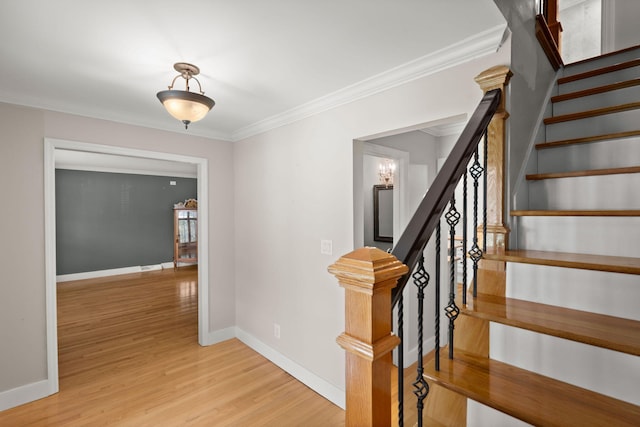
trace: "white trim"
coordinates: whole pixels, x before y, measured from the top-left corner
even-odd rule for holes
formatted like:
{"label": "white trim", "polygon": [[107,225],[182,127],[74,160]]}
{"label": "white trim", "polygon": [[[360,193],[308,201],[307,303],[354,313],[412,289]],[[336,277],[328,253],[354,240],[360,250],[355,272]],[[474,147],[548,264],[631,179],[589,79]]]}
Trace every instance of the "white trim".
{"label": "white trim", "polygon": [[452,135],[460,135],[466,126],[467,125],[466,116],[465,119],[459,122],[453,123],[443,124],[443,125],[420,129],[420,131],[435,137],[442,137]]}
{"label": "white trim", "polygon": [[20,405],[46,397],[51,394],[50,389],[50,380],[43,380],[37,382],[28,384],[12,389],[0,392],[0,412]]}
{"label": "white trim", "polygon": [[55,146],[45,138],[44,145],[44,176],[45,254],[45,302],[47,357],[47,381],[49,394],[57,393],[59,389],[58,374],[57,300],[56,279],[56,231],[55,208]]}
{"label": "white trim", "polygon": [[[199,210],[198,236],[199,244],[199,257],[203,260],[209,260],[208,217],[208,160],[203,158],[112,146],[64,140],[44,137],[44,166],[45,248],[46,321],[47,341],[47,380],[49,395],[58,391],[58,363],[56,293],[56,240],[55,205],[55,150],[60,149],[73,150],[165,160],[196,164],[197,170]],[[209,327],[209,289],[208,262],[199,262],[198,267],[198,341],[200,345],[205,345]]]}
{"label": "white trim", "polygon": [[200,158],[197,163],[197,187],[198,209],[198,258],[202,261],[198,263],[198,341],[201,346],[205,346],[209,330],[209,240],[209,215],[208,208],[209,204],[208,175],[208,159]]}
{"label": "white trim", "polygon": [[73,170],[99,172],[112,173],[157,176],[162,176],[180,178],[196,178],[195,174],[179,172],[152,171],[139,169],[132,169],[112,167],[91,166],[67,164],[59,164],[56,169]]}
{"label": "white trim", "polygon": [[206,346],[215,344],[231,339],[236,338],[236,326],[209,332],[206,337],[203,345],[207,345]]}
{"label": "white trim", "polygon": [[319,113],[357,100],[438,72],[486,55],[496,52],[503,41],[504,34],[506,30],[506,24],[501,24],[449,46],[367,79],[284,112],[254,123],[234,132],[231,139],[237,141],[314,115]]}
{"label": "white trim", "polygon": [[139,266],[134,266],[111,269],[93,271],[67,274],[63,275],[57,275],[56,280],[58,283],[63,282],[89,279],[112,276],[152,271],[162,270],[167,264],[173,269],[173,263],[162,263],[162,264]]}
{"label": "white trim", "polygon": [[332,384],[293,361],[241,329],[236,326],[236,335],[239,340],[260,354],[304,384],[322,396],[341,408],[345,410],[346,404],[346,400],[345,391]]}

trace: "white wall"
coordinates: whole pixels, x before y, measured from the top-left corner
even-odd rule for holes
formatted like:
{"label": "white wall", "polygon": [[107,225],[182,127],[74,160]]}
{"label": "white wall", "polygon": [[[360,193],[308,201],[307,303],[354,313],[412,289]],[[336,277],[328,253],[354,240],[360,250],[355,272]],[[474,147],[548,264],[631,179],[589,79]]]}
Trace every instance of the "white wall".
{"label": "white wall", "polygon": [[[508,42],[498,53],[472,61],[464,65],[420,79],[236,143],[235,150],[236,273],[236,320],[239,328],[337,387],[344,389],[344,354],[334,340],[344,329],[344,293],[327,269],[339,256],[353,250],[354,233],[353,220],[353,140],[388,131],[474,111],[482,95],[473,78],[485,69],[496,65],[509,63],[510,47]],[[333,256],[320,254],[320,239],[333,240]],[[281,325],[281,339],[274,338],[273,323]]]}
{"label": "white wall", "polygon": [[613,33],[613,50],[618,50],[637,45],[640,45],[640,32],[638,29],[638,22],[640,18],[640,2],[636,0],[608,0],[611,4],[614,18]]}
{"label": "white wall", "polygon": [[3,132],[0,147],[0,176],[5,184],[2,194],[7,207],[3,209],[0,230],[4,240],[12,245],[3,245],[0,254],[0,268],[2,272],[0,290],[0,392],[42,381],[47,377],[45,306],[44,236],[44,137],[187,155],[209,159],[209,257],[210,333],[232,327],[235,321],[234,290],[234,236],[233,151],[231,143],[190,136],[183,132],[168,132],[7,104],[0,104],[0,128]]}
{"label": "white wall", "polygon": [[602,0],[575,0],[568,2],[565,0],[561,0],[559,4],[560,9],[558,18],[562,25],[561,47],[562,57],[565,64],[569,64],[583,59],[598,56],[602,52],[601,47]]}

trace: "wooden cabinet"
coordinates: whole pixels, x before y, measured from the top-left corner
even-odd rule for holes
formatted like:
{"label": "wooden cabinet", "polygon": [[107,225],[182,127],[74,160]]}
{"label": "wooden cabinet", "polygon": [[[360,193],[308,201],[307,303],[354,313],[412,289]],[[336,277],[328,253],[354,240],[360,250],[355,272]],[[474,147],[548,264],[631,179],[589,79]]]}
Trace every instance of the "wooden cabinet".
{"label": "wooden cabinet", "polygon": [[179,264],[190,263],[198,263],[198,258],[197,231],[198,225],[197,208],[174,208],[174,269],[177,269]]}

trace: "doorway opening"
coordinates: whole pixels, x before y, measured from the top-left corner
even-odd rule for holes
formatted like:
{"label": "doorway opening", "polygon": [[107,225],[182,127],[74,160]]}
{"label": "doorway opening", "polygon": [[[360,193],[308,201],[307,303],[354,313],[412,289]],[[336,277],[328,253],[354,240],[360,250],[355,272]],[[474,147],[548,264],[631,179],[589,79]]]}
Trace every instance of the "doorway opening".
{"label": "doorway opening", "polygon": [[[455,144],[467,121],[466,113],[414,126],[354,140],[353,188],[354,220],[354,247],[358,248],[368,244],[366,236],[372,235],[372,245],[382,250],[389,250],[395,245],[436,176],[439,162],[446,158]],[[375,235],[373,214],[367,213],[375,211],[374,198],[375,186],[383,184],[378,179],[379,164],[388,159],[396,164],[393,180],[393,235],[390,242],[375,240]],[[405,367],[409,366],[417,360],[417,338],[416,324],[410,322],[407,328],[403,346]],[[406,318],[415,318],[418,310],[415,286],[407,286],[403,294],[403,299]],[[436,256],[434,238],[426,247],[424,253],[426,263],[433,266]],[[434,330],[434,307],[426,307],[424,330]],[[426,288],[426,298],[432,302],[435,298],[435,287],[431,286]],[[435,335],[427,338],[423,344],[424,348],[433,347],[435,340]],[[446,251],[441,251],[441,265],[446,265]],[[444,268],[441,272],[441,282],[446,283],[447,273]],[[446,329],[441,330],[441,342],[446,342]],[[446,304],[446,295],[442,294],[440,303],[443,308]],[[447,243],[446,236],[442,236],[441,247],[446,247]]]}
{"label": "doorway opening", "polygon": [[[57,316],[56,242],[56,193],[55,182],[56,158],[66,151],[88,153],[95,155],[121,156],[140,161],[148,160],[181,163],[194,165],[196,169],[197,191],[197,198],[199,202],[199,213],[198,236],[200,257],[204,260],[208,259],[208,198],[207,184],[208,180],[207,159],[201,158],[118,147],[46,138],[44,142],[45,210],[45,259],[46,315],[48,388],[49,395],[59,391]],[[198,282],[197,280],[198,343],[206,346],[209,320],[208,299],[208,262],[199,262],[197,268]]]}

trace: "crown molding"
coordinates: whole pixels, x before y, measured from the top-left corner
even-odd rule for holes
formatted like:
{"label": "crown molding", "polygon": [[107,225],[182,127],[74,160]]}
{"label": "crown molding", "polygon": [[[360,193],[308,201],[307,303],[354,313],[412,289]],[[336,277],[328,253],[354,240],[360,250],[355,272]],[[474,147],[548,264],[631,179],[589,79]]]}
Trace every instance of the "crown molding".
{"label": "crown molding", "polygon": [[461,122],[451,123],[420,129],[421,132],[428,134],[435,137],[440,137],[452,135],[457,134],[461,134],[467,124],[466,120]]}
{"label": "crown molding", "polygon": [[506,24],[502,24],[444,48],[342,89],[240,129],[232,134],[232,140],[237,141],[280,127],[331,109],[409,82],[438,72],[486,55],[496,52],[503,42],[506,28]]}

